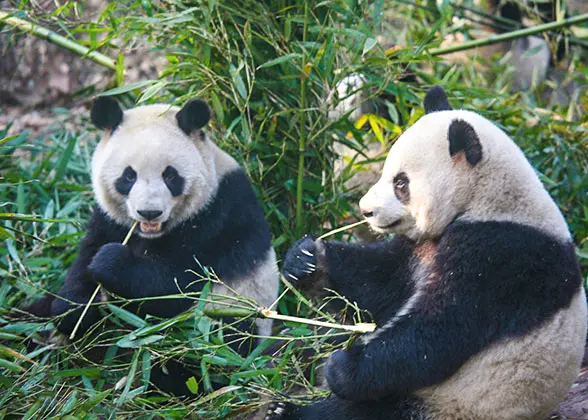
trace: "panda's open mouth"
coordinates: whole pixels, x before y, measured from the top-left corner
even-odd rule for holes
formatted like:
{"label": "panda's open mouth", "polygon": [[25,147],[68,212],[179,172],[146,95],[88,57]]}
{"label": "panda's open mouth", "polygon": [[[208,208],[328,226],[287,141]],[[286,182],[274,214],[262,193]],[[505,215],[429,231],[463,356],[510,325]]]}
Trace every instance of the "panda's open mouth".
{"label": "panda's open mouth", "polygon": [[140,222],[140,228],[143,233],[156,233],[160,232],[162,227],[162,223],[144,222]]}

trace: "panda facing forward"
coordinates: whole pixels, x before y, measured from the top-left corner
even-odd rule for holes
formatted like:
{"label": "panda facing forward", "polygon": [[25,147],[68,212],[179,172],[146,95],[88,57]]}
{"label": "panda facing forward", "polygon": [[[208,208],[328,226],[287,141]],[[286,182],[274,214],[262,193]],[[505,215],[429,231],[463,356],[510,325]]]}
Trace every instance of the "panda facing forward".
{"label": "panda facing forward", "polygon": [[579,370],[586,337],[586,299],[572,241],[565,221],[518,146],[496,126],[476,113],[451,109],[444,90],[434,86],[425,97],[425,115],[404,133],[390,150],[380,179],[360,201],[360,208],[373,230],[398,234],[392,239],[362,246],[302,238],[287,252],[282,273],[301,287],[326,277],[329,287],[371,312],[378,328],[346,349],[331,353],[325,367],[325,376],[333,395],[306,407],[280,402],[269,408],[267,418],[336,420],[343,419],[541,419],[564,398]]}
{"label": "panda facing forward", "polygon": [[[68,336],[81,316],[82,308],[90,299],[98,283],[108,292],[130,299],[171,295],[201,291],[203,284],[195,273],[203,274],[202,266],[212,268],[223,284],[215,284],[214,291],[226,295],[233,291],[257,301],[261,305],[269,306],[276,298],[279,284],[278,272],[268,225],[247,176],[234,159],[215,145],[202,129],[210,119],[210,109],[202,100],[189,101],[182,109],[165,105],[142,106],[123,112],[116,101],[108,96],[95,100],[91,113],[92,123],[105,132],[92,157],[92,185],[98,203],[93,212],[78,254],[56,298],[47,297],[33,305],[30,312],[40,315],[61,316],[57,329]],[[168,318],[188,310],[194,299],[162,299],[143,301],[131,307],[135,312]],[[76,335],[80,336],[99,319],[98,309],[93,305],[86,314]],[[271,334],[271,320],[257,320],[255,333],[264,336]],[[135,221],[140,223],[126,246],[120,244]],[[242,328],[251,328],[250,324],[243,323]]]}

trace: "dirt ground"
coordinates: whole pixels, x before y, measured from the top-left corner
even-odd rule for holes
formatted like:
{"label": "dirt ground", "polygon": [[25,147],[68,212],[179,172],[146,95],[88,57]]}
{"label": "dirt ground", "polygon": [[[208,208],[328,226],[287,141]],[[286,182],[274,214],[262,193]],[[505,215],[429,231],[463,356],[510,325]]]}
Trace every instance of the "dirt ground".
{"label": "dirt ground", "polygon": [[588,344],[585,351],[585,353],[582,368],[575,382],[567,396],[566,400],[560,404],[559,409],[550,416],[549,419],[568,420],[584,420],[588,419]]}

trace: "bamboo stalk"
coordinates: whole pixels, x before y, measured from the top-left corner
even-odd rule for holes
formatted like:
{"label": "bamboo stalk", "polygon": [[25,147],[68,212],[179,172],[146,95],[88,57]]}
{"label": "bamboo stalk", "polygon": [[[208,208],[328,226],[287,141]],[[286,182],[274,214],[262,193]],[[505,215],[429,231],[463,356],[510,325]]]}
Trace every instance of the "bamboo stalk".
{"label": "bamboo stalk", "polygon": [[[299,140],[298,149],[299,155],[297,181],[296,198],[296,230],[299,235],[301,233],[303,222],[302,217],[303,203],[304,169],[304,163],[306,128],[305,110],[306,106],[306,85],[307,81],[306,66],[306,53],[303,51],[301,66],[302,68],[301,74],[300,107],[301,112],[300,115]],[[306,42],[308,26],[308,2],[304,2],[304,19],[302,39],[303,43]]]}
{"label": "bamboo stalk", "polygon": [[[450,3],[450,6],[459,9],[460,13],[455,13],[460,17],[476,23],[505,31],[505,30],[524,29],[528,27],[521,25],[515,21],[492,14],[480,9],[453,3]],[[438,8],[419,4],[415,1],[407,0],[393,0],[394,2],[416,7],[434,12],[436,12]],[[584,40],[571,35],[566,37],[570,43],[570,44],[580,46],[584,48],[588,48],[588,42]],[[472,13],[484,19],[488,19],[488,21],[482,21],[474,19],[463,12],[464,10]]]}
{"label": "bamboo stalk", "polygon": [[368,222],[368,221],[369,220],[365,219],[358,222],[338,228],[330,231],[318,237],[317,240],[321,240],[340,232],[351,229],[355,227]]}
{"label": "bamboo stalk", "polygon": [[91,60],[116,72],[116,62],[109,57],[77,43],[46,28],[19,18],[13,17],[8,12],[0,11],[0,21],[18,29],[28,32],[39,38],[44,39],[59,46],[67,49]]}
{"label": "bamboo stalk", "polygon": [[339,329],[355,332],[364,333],[373,332],[377,325],[373,323],[358,323],[354,325],[348,325],[338,324],[303,318],[279,314],[275,311],[264,308],[260,310],[260,314],[266,318],[306,324],[309,325],[320,326],[328,328]]}
{"label": "bamboo stalk", "polygon": [[498,43],[536,34],[573,25],[582,23],[588,21],[588,13],[587,13],[557,22],[552,22],[545,24],[535,26],[531,28],[527,28],[485,38],[443,48],[434,48],[429,51],[432,56],[442,55],[471,49],[483,46],[492,45]]}
{"label": "bamboo stalk", "polygon": [[304,318],[286,315],[280,315],[277,311],[266,308],[253,309],[249,310],[245,309],[220,308],[207,308],[203,312],[204,315],[212,318],[232,317],[237,318],[245,318],[252,315],[257,315],[267,319],[279,320],[334,329],[349,331],[359,333],[366,333],[373,332],[377,325],[373,323],[358,323],[354,325],[347,325]]}

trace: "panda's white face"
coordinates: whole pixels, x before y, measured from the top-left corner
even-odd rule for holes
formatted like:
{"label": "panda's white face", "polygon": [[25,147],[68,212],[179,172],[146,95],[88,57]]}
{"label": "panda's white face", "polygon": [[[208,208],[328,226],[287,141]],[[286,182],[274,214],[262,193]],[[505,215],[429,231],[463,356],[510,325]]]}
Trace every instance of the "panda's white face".
{"label": "panda's white face", "polygon": [[459,162],[460,158],[450,156],[447,134],[451,120],[440,115],[451,111],[443,111],[424,117],[411,127],[399,138],[390,151],[386,160],[381,178],[360,201],[360,207],[373,229],[381,233],[391,232],[406,235],[415,239],[438,234],[462,211],[466,202],[471,198],[468,193],[471,182],[468,173],[471,169],[466,162]]}
{"label": "panda's white face", "polygon": [[564,239],[570,238],[567,226],[558,208],[543,187],[533,169],[517,146],[505,133],[492,123],[476,113],[450,109],[443,91],[444,106],[429,112],[405,132],[392,147],[386,160],[381,178],[360,201],[360,208],[372,228],[377,232],[402,234],[417,240],[438,237],[455,219],[475,221],[509,221],[529,225]]}
{"label": "panda's white face", "polygon": [[117,222],[129,227],[136,221],[140,222],[138,231],[141,236],[151,238],[161,236],[202,209],[214,194],[218,185],[218,177],[214,146],[199,129],[187,135],[179,126],[176,117],[179,109],[163,105],[150,105],[126,111],[119,125],[115,126],[111,134],[106,132],[94,153],[92,163],[92,178],[94,191],[101,208]]}

